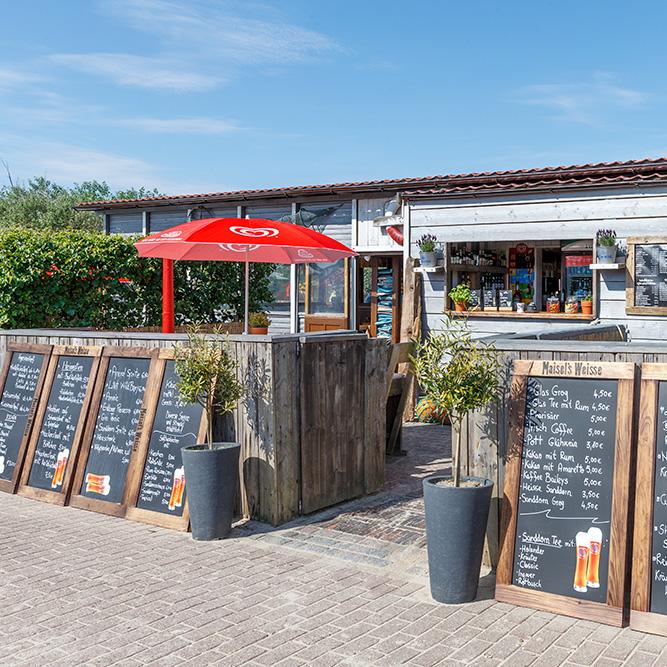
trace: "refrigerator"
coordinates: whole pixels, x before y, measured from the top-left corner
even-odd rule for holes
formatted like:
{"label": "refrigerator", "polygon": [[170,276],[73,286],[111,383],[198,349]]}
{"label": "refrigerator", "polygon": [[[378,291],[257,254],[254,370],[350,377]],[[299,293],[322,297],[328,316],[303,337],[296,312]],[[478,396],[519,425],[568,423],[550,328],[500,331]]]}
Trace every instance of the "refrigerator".
{"label": "refrigerator", "polygon": [[579,300],[586,296],[591,295],[593,290],[593,277],[590,265],[593,261],[592,253],[570,253],[564,252],[563,255],[565,299],[571,298],[575,298]]}

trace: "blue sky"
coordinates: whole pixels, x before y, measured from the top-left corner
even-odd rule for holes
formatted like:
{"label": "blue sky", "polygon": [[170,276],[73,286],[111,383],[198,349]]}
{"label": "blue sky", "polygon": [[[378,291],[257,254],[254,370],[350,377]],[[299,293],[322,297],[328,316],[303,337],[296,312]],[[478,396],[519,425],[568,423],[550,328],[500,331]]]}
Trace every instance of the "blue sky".
{"label": "blue sky", "polygon": [[632,3],[606,0],[519,0],[509,1],[289,0],[270,2],[210,0],[24,0],[4,3],[0,45],[0,156],[17,180],[42,175],[65,184],[90,179],[106,180],[116,188],[144,185],[170,193],[194,192],[439,174],[652,157],[667,154],[664,29],[667,7],[663,2]]}

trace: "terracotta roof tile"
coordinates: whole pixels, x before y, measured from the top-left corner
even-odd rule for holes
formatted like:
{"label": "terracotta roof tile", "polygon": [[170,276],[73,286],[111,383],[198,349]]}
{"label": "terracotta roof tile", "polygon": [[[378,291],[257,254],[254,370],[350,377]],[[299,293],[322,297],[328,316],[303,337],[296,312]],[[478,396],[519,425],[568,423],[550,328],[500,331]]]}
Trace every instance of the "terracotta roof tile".
{"label": "terracotta roof tile", "polygon": [[667,181],[667,157],[636,160],[512,170],[429,176],[287,187],[151,197],[136,199],[110,200],[81,203],[76,208],[88,209],[114,208],[155,204],[192,204],[216,201],[238,201],[276,198],[300,195],[337,194],[359,192],[400,191],[407,196],[445,195],[469,192],[476,193],[568,187],[589,187],[597,185],[621,185],[625,184]]}

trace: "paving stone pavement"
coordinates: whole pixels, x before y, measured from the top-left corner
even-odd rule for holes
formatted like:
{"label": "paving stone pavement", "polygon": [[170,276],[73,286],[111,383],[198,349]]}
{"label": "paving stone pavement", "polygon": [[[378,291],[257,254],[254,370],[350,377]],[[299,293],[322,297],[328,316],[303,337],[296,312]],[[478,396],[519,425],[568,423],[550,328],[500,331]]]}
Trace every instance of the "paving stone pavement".
{"label": "paving stone pavement", "polygon": [[[2,599],[0,618],[0,666],[29,665],[282,665],[411,665],[558,666],[667,665],[667,639],[494,602],[492,574],[485,574],[477,601],[466,605],[441,605],[430,600],[424,564],[423,524],[419,524],[419,480],[430,471],[448,467],[448,450],[439,444],[447,434],[442,428],[406,428],[407,456],[388,462],[388,484],[383,492],[298,521],[274,531],[253,522],[237,526],[231,539],[214,543],[194,543],[189,535],[78,510],[53,506],[0,493],[0,571]],[[383,531],[388,521],[393,531]]]}

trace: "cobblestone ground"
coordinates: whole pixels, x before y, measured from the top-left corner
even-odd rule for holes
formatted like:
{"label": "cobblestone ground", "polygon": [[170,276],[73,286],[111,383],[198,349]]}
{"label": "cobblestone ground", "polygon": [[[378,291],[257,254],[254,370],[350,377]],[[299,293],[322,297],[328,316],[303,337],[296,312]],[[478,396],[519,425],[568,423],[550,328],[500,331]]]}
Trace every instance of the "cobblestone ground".
{"label": "cobblestone ground", "polygon": [[421,477],[449,465],[446,431],[438,427],[409,426],[405,429],[407,456],[390,460],[385,491],[272,531],[254,522],[235,529],[233,538],[217,543],[195,543],[187,535],[73,509],[56,507],[0,493],[0,570],[2,598],[0,617],[0,665],[266,665],[463,665],[506,666],[611,665],[667,665],[666,639],[493,602],[493,576],[485,574],[477,602],[452,607],[434,603],[428,595],[420,489]]}

